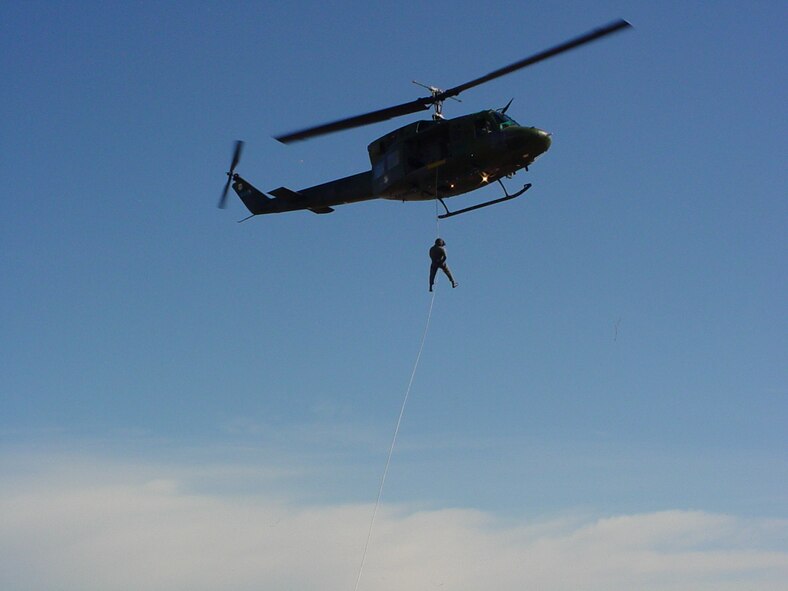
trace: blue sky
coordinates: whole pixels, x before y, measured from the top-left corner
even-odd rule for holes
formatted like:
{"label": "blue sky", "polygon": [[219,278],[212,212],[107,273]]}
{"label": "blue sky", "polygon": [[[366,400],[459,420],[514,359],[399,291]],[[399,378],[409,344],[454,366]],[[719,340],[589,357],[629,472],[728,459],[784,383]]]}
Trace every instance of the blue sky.
{"label": "blue sky", "polygon": [[[439,285],[429,333],[398,441],[361,589],[477,588],[474,575],[499,573],[498,588],[564,589],[581,579],[591,588],[684,589],[776,589],[788,571],[786,515],[786,152],[785,5],[778,2],[610,3],[326,3],[4,4],[0,9],[4,214],[0,219],[0,356],[0,502],[9,518],[0,528],[5,588],[121,588],[130,580],[143,589],[212,588],[203,566],[223,556],[227,589],[351,588],[392,431],[429,309],[427,250],[436,233],[433,203],[373,202],[342,207],[327,217],[298,212],[234,223],[247,214],[233,194],[227,211],[215,208],[236,138],[248,142],[238,171],[262,190],[305,187],[369,168],[365,145],[413,116],[283,147],[271,135],[406,101],[424,93],[411,80],[449,88],[622,16],[636,28],[470,91],[444,106],[450,116],[511,104],[509,115],[553,133],[552,149],[507,186],[535,185],[522,199],[440,223],[460,289]],[[142,555],[88,582],[78,572],[98,547],[108,565],[144,546],[158,552],[154,570]],[[191,536],[194,524],[225,545],[171,548]],[[305,569],[305,557],[285,549],[312,545],[327,558]],[[454,208],[499,196],[492,187],[449,202]],[[155,547],[138,532],[163,526],[172,545]],[[241,560],[252,549],[277,560]],[[536,565],[577,565],[545,574]],[[610,548],[604,562],[594,548]]]}

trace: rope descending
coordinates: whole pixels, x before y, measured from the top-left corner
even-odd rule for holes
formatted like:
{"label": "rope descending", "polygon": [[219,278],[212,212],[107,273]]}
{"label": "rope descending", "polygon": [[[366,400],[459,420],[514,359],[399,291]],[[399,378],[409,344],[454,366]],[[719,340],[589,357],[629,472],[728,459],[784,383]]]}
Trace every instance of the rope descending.
{"label": "rope descending", "polygon": [[398,434],[406,406],[425,343],[429,327],[435,299],[435,292],[433,292],[430,304],[426,322],[419,349],[402,403],[387,458],[371,520],[354,589],[354,591],[357,591],[360,583],[367,554],[376,517],[380,504],[386,479]]}

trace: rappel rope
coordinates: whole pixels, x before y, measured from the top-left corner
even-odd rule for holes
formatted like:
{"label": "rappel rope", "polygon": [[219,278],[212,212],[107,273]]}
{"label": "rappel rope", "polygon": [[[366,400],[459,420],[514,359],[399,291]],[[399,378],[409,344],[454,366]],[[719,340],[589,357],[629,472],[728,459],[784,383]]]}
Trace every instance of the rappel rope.
{"label": "rappel rope", "polygon": [[[366,540],[364,547],[357,577],[354,587],[354,591],[358,591],[367,555],[375,522],[381,501],[386,479],[405,409],[424,347],[430,324],[435,299],[436,291],[433,290],[424,330],[422,336],[420,345],[408,384],[407,388],[404,395],[388,454],[380,484]],[[436,198],[435,204],[436,208],[436,237],[439,233],[438,202]]]}
{"label": "rappel rope", "polygon": [[405,394],[402,403],[387,458],[371,520],[369,529],[356,582],[353,591],[357,591],[360,583],[376,517],[380,504],[385,482],[405,409],[422,353],[426,339],[429,327],[435,299],[435,291],[433,291],[426,322],[419,349]]}

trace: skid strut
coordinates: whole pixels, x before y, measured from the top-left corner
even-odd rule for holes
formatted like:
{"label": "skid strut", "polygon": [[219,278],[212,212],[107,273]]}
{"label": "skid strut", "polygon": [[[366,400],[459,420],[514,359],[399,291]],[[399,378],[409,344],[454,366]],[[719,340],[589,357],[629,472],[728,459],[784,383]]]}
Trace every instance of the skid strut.
{"label": "skid strut", "polygon": [[447,207],[442,198],[438,197],[438,199],[446,211],[446,213],[438,216],[439,219],[443,219],[489,206],[513,199],[525,193],[533,185],[530,183],[526,184],[521,190],[513,194],[509,195],[502,182],[498,180],[505,193],[504,197],[493,200],[472,206],[456,211],[450,212]]}

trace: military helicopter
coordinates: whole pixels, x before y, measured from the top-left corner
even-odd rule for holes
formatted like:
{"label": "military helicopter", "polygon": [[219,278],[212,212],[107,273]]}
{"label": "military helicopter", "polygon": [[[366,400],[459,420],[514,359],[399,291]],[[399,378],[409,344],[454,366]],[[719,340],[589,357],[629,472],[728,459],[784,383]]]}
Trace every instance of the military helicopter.
{"label": "military helicopter", "polygon": [[[420,120],[401,127],[372,142],[368,147],[371,170],[296,191],[282,186],[264,194],[235,172],[244,143],[236,142],[227,181],[218,205],[223,208],[231,185],[251,214],[245,220],[257,215],[305,210],[320,214],[334,212],[334,206],[376,199],[411,201],[439,200],[447,212],[438,218],[446,218],[513,199],[521,195],[531,187],[530,183],[515,193],[509,194],[501,180],[530,165],[551,146],[551,134],[538,128],[521,126],[506,114],[512,100],[505,107],[447,119],[443,117],[442,107],[445,99],[455,99],[460,93],[487,82],[630,27],[628,22],[619,20],[460,85],[446,90],[416,83],[430,90],[430,95],[413,101],[274,137],[286,144],[326,134],[371,124],[433,108],[432,120]],[[497,181],[505,191],[503,197],[451,212],[442,199],[472,191]]]}

